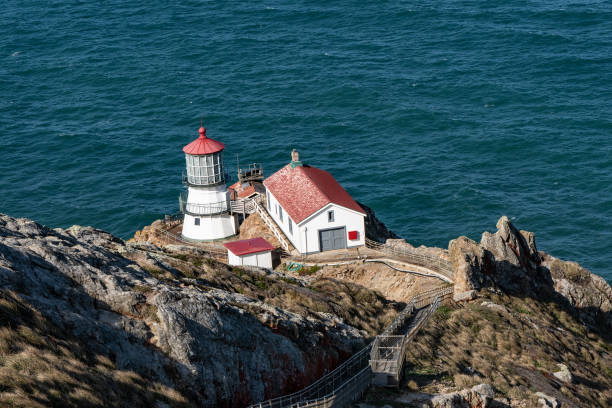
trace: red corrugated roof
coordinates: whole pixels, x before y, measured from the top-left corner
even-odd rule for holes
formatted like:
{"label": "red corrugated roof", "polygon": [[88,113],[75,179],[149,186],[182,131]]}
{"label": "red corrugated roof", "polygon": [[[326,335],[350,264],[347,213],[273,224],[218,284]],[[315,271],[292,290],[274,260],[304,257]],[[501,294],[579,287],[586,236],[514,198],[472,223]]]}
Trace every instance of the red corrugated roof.
{"label": "red corrugated roof", "polygon": [[293,167],[289,164],[264,180],[264,184],[287,212],[294,222],[299,223],[314,213],[330,203],[351,209],[365,215],[364,211],[334,178],[331,174],[323,170],[307,165]]}
{"label": "red corrugated roof", "polygon": [[224,148],[224,144],[213,139],[206,137],[206,129],[202,126],[199,130],[200,136],[195,140],[183,147],[183,151],[187,154],[196,155],[201,155],[210,154],[222,151]]}
{"label": "red corrugated roof", "polygon": [[255,238],[236,241],[234,241],[222,244],[234,254],[238,256],[261,252],[268,251],[275,249],[268,241],[260,237]]}
{"label": "red corrugated roof", "polygon": [[241,185],[239,181],[228,187],[228,189],[232,195],[232,200],[247,198],[252,195],[256,193],[265,194],[265,189],[261,183],[252,181]]}

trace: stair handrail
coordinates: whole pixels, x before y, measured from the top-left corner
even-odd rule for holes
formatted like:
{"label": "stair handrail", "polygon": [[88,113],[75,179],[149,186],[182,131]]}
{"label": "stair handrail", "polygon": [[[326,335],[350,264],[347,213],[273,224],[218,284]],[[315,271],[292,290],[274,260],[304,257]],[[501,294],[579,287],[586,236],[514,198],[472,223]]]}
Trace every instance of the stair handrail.
{"label": "stair handrail", "polygon": [[[251,408],[275,408],[300,407],[325,407],[331,405],[325,405],[331,398],[333,403],[337,395],[344,385],[352,381],[357,381],[359,375],[364,375],[361,373],[368,371],[369,379],[371,379],[371,373],[369,362],[370,351],[375,343],[375,339],[344,362],[335,369],[303,389],[287,395],[281,396],[248,406]],[[393,326],[397,328],[399,319],[404,319],[406,314],[411,312],[414,306],[425,304],[429,299],[432,303],[437,299],[441,299],[452,292],[452,285],[447,285],[426,291],[412,297],[404,308],[389,327]],[[342,372],[350,367],[350,364],[356,363],[363,364],[359,359],[365,359],[365,368],[358,367],[359,371],[343,382],[341,386],[335,387],[334,379],[338,378]],[[309,398],[308,393],[316,391],[318,395],[322,390],[326,390],[325,387],[329,387],[330,382],[332,386],[329,392],[325,391],[325,393],[315,398]]]}
{"label": "stair handrail", "polygon": [[258,213],[279,241],[282,247],[287,251],[289,251],[289,245],[282,233],[278,229],[278,227],[274,221],[270,217],[266,209],[261,206],[256,200],[252,200]]}

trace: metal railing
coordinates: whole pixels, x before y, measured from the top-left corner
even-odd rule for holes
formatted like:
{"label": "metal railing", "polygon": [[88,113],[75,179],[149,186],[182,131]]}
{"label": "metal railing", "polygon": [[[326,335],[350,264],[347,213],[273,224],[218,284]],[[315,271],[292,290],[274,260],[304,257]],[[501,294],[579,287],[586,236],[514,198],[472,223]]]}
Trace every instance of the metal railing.
{"label": "metal railing", "polygon": [[179,197],[179,206],[182,213],[194,216],[205,216],[216,215],[230,212],[230,204],[229,200],[214,203],[204,204],[196,204],[187,202],[188,196],[188,192],[182,192]]}
{"label": "metal railing", "polygon": [[263,180],[264,176],[262,164],[260,163],[251,163],[245,168],[238,168],[238,182],[242,183],[255,180],[256,181]]}
{"label": "metal railing", "polygon": [[[358,398],[367,390],[372,380],[372,372],[369,362],[371,358],[371,351],[376,341],[374,341],[359,351],[335,369],[309,386],[297,392],[251,405],[249,408],[287,408],[310,407],[341,407]],[[452,293],[452,284],[422,293],[411,298],[407,305],[390,326],[382,333],[387,333],[390,329],[395,330],[405,324],[407,319],[413,312],[415,308],[420,308],[434,302],[438,301]],[[426,322],[423,318],[410,333],[414,333]]]}
{"label": "metal railing", "polygon": [[442,258],[419,251],[419,250],[407,247],[397,247],[377,242],[366,238],[365,242],[367,247],[384,253],[400,260],[427,268],[452,278],[453,274],[452,266],[450,262]]}
{"label": "metal railing", "polygon": [[383,373],[391,376],[399,383],[400,372],[403,366],[404,358],[407,342],[407,335],[380,335],[375,339],[370,356],[370,366],[373,373]]}
{"label": "metal railing", "polygon": [[275,398],[256,404],[249,406],[252,408],[266,408],[303,407],[307,407],[326,406],[324,405],[307,405],[308,401],[314,404],[318,399],[328,399],[337,391],[349,381],[360,374],[365,369],[369,372],[369,355],[372,344],[370,343],[332,371],[313,383],[309,386],[295,393]]}
{"label": "metal railing", "polygon": [[184,239],[179,235],[157,227],[151,225],[150,228],[155,232],[158,239],[164,240],[168,243],[174,243],[183,244],[197,248],[202,251],[208,254],[212,257],[225,262],[228,260],[227,251],[223,248],[212,244],[206,243],[195,243]]}
{"label": "metal railing", "polygon": [[399,386],[403,367],[405,360],[406,349],[408,344],[419,330],[429,319],[441,303],[442,298],[448,296],[450,293],[448,288],[444,288],[436,291],[431,295],[435,296],[433,303],[423,297],[420,299],[412,299],[416,301],[411,305],[431,302],[424,310],[423,306],[419,306],[419,312],[413,316],[411,323],[408,327],[401,328],[401,325],[397,325],[399,334],[383,334],[378,336],[373,343],[371,353],[370,366],[373,373],[373,381],[375,385],[390,386]]}

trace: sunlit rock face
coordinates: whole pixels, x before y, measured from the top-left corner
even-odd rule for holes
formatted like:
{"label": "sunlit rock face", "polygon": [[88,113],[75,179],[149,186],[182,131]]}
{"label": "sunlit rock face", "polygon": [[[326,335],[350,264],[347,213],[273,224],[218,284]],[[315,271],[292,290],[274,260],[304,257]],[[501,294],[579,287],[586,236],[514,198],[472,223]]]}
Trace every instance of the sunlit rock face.
{"label": "sunlit rock face", "polygon": [[537,250],[534,233],[525,231],[519,231],[511,222],[504,216],[499,219],[496,233],[483,232],[480,244],[462,236],[449,243],[449,255],[453,266],[455,286],[455,300],[470,300],[477,296],[478,291],[486,287],[495,287],[512,294],[540,298],[551,296],[562,296],[581,316],[584,322],[591,324],[602,323],[612,328],[612,287],[602,278],[593,274],[576,263],[563,261]]}

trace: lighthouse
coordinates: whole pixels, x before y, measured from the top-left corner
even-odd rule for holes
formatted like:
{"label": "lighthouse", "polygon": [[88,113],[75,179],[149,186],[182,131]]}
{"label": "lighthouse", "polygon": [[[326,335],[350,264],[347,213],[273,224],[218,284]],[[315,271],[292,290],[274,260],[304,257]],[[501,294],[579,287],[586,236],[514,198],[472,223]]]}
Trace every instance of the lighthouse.
{"label": "lighthouse", "polygon": [[188,188],[187,192],[182,194],[180,198],[180,207],[184,217],[182,236],[188,240],[201,241],[211,241],[225,238],[236,234],[236,219],[231,213],[229,194],[226,188],[226,178],[223,165],[223,156],[224,144],[206,136],[206,130],[202,125],[199,130],[199,137],[183,148],[186,158],[186,174],[183,178],[183,182]]}

